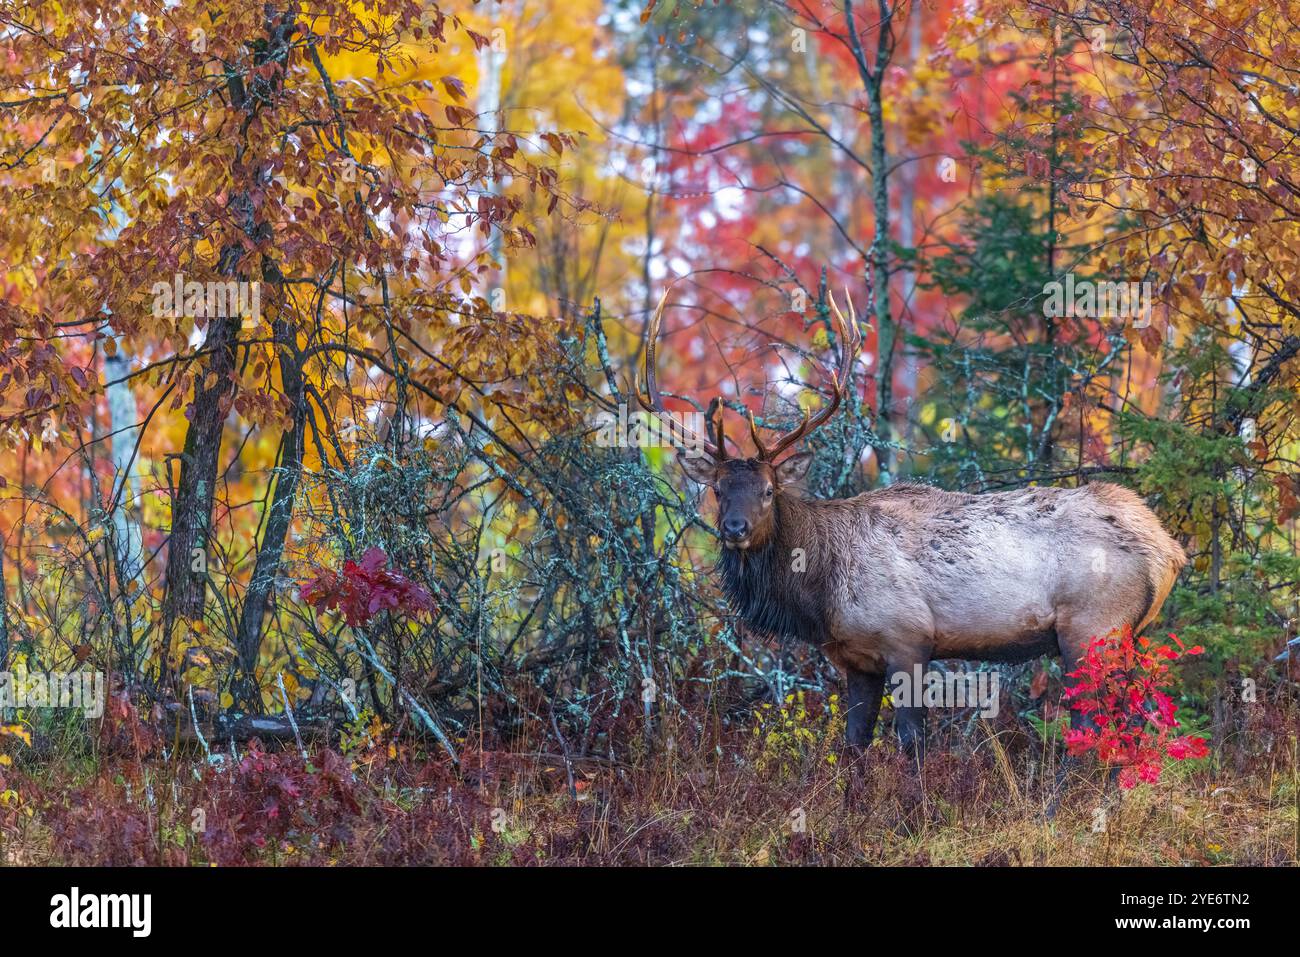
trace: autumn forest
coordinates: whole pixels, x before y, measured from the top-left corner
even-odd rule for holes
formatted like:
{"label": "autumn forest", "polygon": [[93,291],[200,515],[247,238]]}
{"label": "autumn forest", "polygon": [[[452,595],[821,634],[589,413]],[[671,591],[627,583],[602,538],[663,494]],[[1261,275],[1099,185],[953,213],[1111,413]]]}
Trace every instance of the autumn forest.
{"label": "autumn forest", "polygon": [[567,0],[284,0],[0,0],[0,863],[33,865],[622,864],[1296,865],[1300,849],[1300,0]]}

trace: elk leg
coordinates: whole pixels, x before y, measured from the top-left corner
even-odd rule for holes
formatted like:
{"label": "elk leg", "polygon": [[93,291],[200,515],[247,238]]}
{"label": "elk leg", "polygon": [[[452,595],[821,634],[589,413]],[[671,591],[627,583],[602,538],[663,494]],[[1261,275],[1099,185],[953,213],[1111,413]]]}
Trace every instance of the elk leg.
{"label": "elk leg", "polygon": [[[1067,675],[1079,668],[1091,641],[1091,632],[1096,631],[1086,626],[1082,627],[1067,626],[1058,628],[1058,643],[1061,655],[1062,667],[1062,674]],[[1070,728],[1075,731],[1086,730],[1097,731],[1098,727],[1091,717],[1083,712],[1071,707],[1069,714]],[[1072,680],[1065,678],[1067,688]]]}
{"label": "elk leg", "polygon": [[846,667],[847,694],[846,715],[846,738],[849,746],[864,748],[870,745],[883,695],[885,682],[884,674],[872,674]]}
{"label": "elk leg", "polygon": [[[909,703],[898,701],[895,694],[895,724],[901,748],[912,757],[919,769],[924,757],[926,728],[926,708],[921,702],[922,688],[912,688],[913,701]],[[908,675],[923,674],[929,661],[920,661],[918,669],[911,664],[895,669],[894,672]]]}
{"label": "elk leg", "polygon": [[897,709],[896,726],[900,744],[905,753],[911,756],[919,767],[923,762],[925,747],[926,723],[926,710],[924,706],[910,706]]}

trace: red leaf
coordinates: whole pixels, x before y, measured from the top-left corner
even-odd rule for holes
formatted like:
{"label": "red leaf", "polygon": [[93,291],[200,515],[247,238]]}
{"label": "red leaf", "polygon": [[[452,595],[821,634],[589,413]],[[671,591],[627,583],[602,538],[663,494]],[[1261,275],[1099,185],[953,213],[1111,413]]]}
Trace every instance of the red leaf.
{"label": "red leaf", "polygon": [[464,101],[466,95],[466,91],[462,81],[458,78],[454,76],[443,76],[440,81],[447,93],[451,96],[458,102]]}

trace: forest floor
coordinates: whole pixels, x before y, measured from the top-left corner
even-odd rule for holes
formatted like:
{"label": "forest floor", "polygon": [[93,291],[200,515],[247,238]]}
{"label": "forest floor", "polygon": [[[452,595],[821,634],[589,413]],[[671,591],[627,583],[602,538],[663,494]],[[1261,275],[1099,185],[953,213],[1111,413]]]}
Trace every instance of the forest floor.
{"label": "forest floor", "polygon": [[181,748],[164,757],[144,731],[100,737],[90,748],[38,741],[0,770],[0,854],[5,864],[332,865],[391,864],[473,864],[708,865],[712,864],[1061,865],[1296,864],[1299,839],[1295,710],[1264,712],[1247,734],[1233,734],[1205,760],[1167,765],[1160,782],[1123,790],[1105,770],[1085,760],[1060,768],[1062,748],[1021,730],[974,725],[932,728],[930,753],[919,778],[888,735],[856,759],[840,753],[837,729],[800,713],[758,715],[752,724],[687,721],[629,745],[627,760],[573,759],[521,750],[480,750],[475,740],[460,741],[459,765],[422,745],[376,735],[344,736],[339,749],[309,746],[306,760],[292,741],[264,750],[251,741],[219,757]]}

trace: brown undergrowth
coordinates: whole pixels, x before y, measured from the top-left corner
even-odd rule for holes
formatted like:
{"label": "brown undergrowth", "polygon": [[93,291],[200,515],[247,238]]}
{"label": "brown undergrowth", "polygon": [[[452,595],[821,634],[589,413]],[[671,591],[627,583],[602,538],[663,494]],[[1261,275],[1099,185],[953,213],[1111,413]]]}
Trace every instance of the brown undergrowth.
{"label": "brown undergrowth", "polygon": [[1010,721],[935,721],[929,755],[919,779],[888,737],[860,756],[841,753],[837,702],[808,695],[735,722],[687,715],[629,738],[624,757],[569,757],[520,742],[480,749],[476,736],[462,741],[459,767],[436,748],[394,737],[378,725],[353,729],[333,746],[309,747],[305,761],[294,743],[269,748],[252,741],[212,756],[190,751],[170,753],[133,713],[123,715],[86,749],[38,740],[0,773],[0,848],[7,864],[325,865],[406,864],[501,865],[850,865],[1295,864],[1297,832],[1296,712],[1293,704],[1260,704],[1247,713],[1250,726],[1224,736],[1207,761],[1170,765],[1159,784],[1121,790],[1103,769],[1082,762],[1061,768],[1061,747]]}

